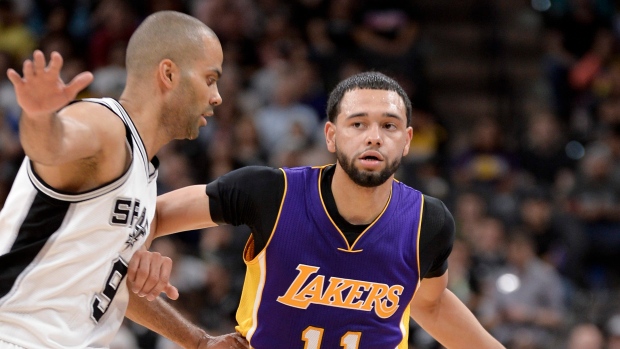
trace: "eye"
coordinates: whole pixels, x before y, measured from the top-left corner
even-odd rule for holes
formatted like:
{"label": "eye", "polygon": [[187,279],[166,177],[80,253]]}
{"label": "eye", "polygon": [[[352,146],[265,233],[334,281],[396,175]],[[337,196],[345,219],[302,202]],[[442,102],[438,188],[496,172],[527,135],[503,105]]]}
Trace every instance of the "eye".
{"label": "eye", "polygon": [[217,82],[214,78],[207,78],[207,85],[210,86]]}
{"label": "eye", "polygon": [[355,122],[351,124],[353,125],[352,126],[355,128],[360,128],[364,125],[360,122]]}
{"label": "eye", "polygon": [[391,130],[397,129],[397,128],[396,124],[390,123],[384,125],[385,128]]}

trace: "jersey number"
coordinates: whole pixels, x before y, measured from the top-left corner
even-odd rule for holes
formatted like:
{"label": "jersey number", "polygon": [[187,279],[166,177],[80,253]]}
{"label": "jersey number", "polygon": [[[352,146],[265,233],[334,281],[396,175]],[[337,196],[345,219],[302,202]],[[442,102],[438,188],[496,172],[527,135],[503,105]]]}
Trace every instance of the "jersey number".
{"label": "jersey number", "polygon": [[[305,344],[304,349],[319,349],[321,344],[323,335],[324,329],[311,326],[308,326],[302,333],[302,339]],[[349,331],[342,336],[340,342],[340,346],[345,349],[357,349],[361,338],[361,332],[353,332]]]}
{"label": "jersey number", "polygon": [[[128,265],[121,257],[114,262],[113,267],[107,279],[103,292],[99,294],[95,295],[92,305],[92,311],[91,318],[96,322],[98,322],[108,309],[122,281],[126,275],[128,270]],[[102,303],[102,299],[107,302]]]}

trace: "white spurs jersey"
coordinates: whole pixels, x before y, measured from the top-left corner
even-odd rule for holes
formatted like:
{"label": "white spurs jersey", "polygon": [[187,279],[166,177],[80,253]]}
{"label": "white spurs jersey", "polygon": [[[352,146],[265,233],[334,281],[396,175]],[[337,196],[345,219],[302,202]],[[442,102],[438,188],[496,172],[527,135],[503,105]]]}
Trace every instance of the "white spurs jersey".
{"label": "white spurs jersey", "polygon": [[132,155],[132,161],[127,171],[113,182],[85,193],[73,195],[53,190],[34,173],[28,158],[24,160],[0,215],[0,340],[28,348],[106,348],[113,339],[123,320],[128,301],[129,293],[124,279],[129,261],[134,253],[143,245],[155,212],[156,195],[157,159],[149,162],[144,145],[132,121],[119,103],[111,98],[85,100],[104,105],[120,117],[126,125],[128,145]]}

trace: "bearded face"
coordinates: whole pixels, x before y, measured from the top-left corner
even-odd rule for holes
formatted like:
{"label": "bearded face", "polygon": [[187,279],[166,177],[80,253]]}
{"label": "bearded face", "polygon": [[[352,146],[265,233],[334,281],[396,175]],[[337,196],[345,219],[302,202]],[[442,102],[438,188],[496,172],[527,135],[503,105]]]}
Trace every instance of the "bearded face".
{"label": "bearded face", "polygon": [[402,156],[392,160],[385,159],[385,166],[379,171],[371,171],[359,169],[355,163],[357,157],[353,158],[349,157],[336,146],[336,154],[338,162],[348,176],[358,185],[364,187],[376,187],[384,183],[396,172],[400,165]]}

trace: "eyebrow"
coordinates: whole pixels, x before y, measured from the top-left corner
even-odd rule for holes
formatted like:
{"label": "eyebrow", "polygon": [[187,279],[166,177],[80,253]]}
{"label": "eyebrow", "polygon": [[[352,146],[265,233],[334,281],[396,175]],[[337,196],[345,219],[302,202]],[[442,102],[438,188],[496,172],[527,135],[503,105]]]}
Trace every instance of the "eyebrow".
{"label": "eyebrow", "polygon": [[[368,115],[368,113],[364,112],[358,112],[360,113],[356,113],[348,115],[346,118],[347,119],[358,117],[367,117]],[[399,116],[399,115],[391,113],[383,113],[382,116],[394,118],[401,120],[403,119]]]}
{"label": "eyebrow", "polygon": [[221,70],[216,68],[212,68],[211,70],[210,68],[210,71],[215,72],[217,74],[217,78],[220,79],[222,75],[222,74]]}

